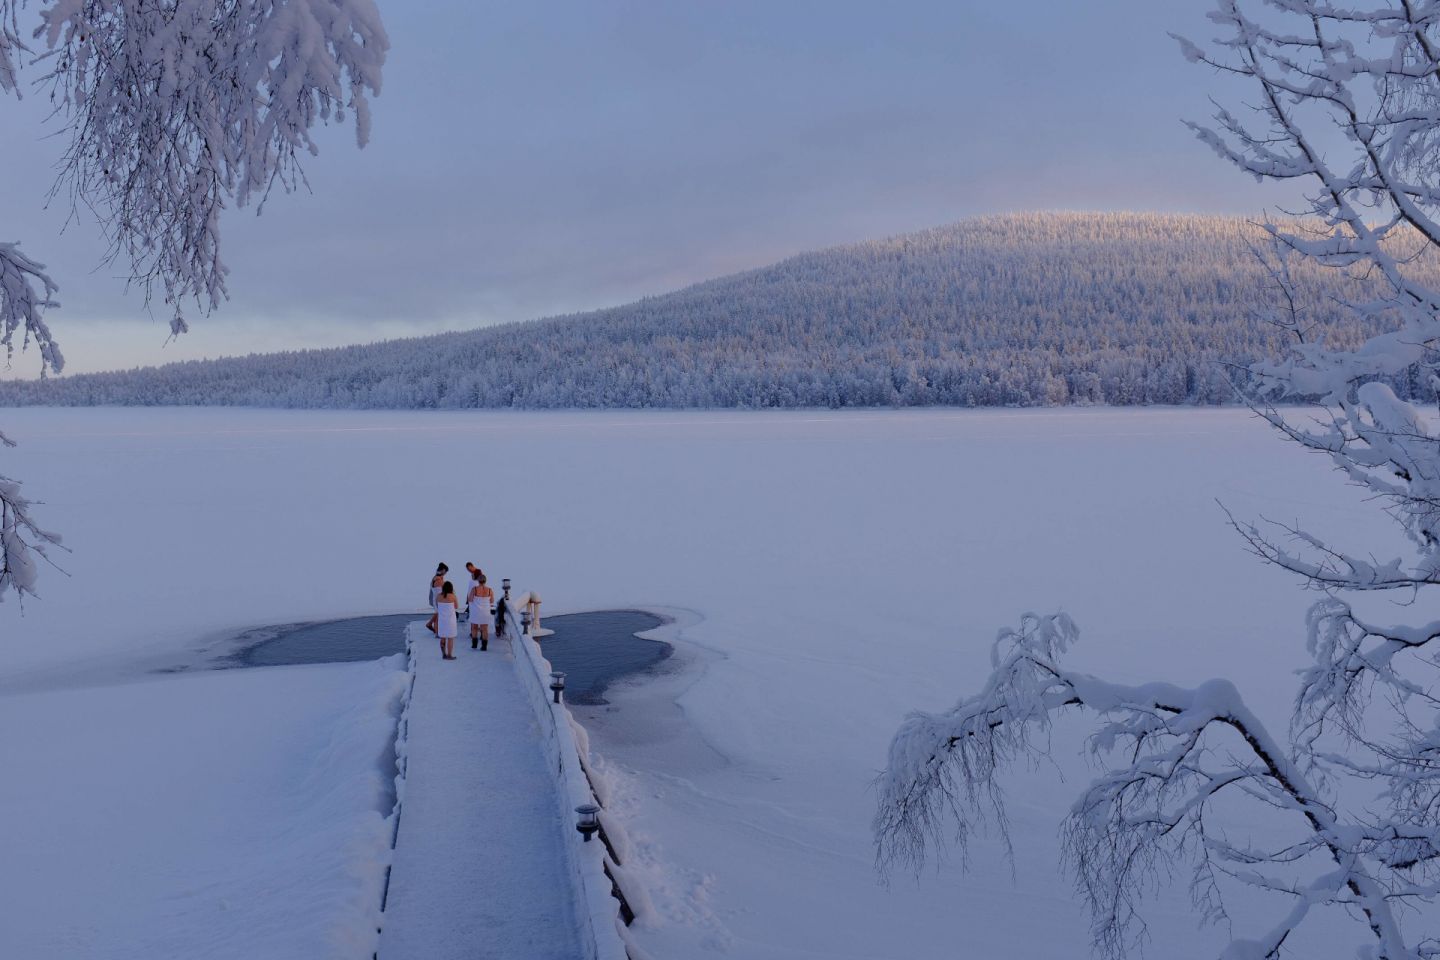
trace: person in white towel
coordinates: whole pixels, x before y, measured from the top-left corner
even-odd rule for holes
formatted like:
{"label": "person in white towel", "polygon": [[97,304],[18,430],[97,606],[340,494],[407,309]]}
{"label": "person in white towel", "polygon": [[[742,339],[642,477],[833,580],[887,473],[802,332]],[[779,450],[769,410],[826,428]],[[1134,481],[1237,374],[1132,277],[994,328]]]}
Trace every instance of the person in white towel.
{"label": "person in white towel", "polygon": [[494,596],[493,589],[488,587],[487,579],[482,570],[475,568],[472,575],[472,583],[467,595],[468,613],[472,649],[488,650],[488,646],[490,618],[493,612]]}
{"label": "person in white towel", "polygon": [[425,625],[432,633],[436,633],[437,619],[435,611],[436,600],[440,589],[445,581],[445,575],[448,571],[448,566],[442,562],[437,566],[437,570],[431,580],[429,590],[429,605],[432,611],[432,615]]}
{"label": "person in white towel", "polygon": [[454,644],[458,629],[458,601],[453,584],[449,581],[444,581],[436,602],[437,634],[441,641],[443,659],[454,660]]}

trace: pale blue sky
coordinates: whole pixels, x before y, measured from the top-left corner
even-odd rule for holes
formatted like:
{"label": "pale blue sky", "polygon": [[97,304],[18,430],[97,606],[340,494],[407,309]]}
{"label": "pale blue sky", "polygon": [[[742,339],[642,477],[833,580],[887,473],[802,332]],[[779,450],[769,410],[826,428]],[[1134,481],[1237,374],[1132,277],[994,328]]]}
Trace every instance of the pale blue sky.
{"label": "pale blue sky", "polygon": [[[42,207],[59,141],[43,139],[45,106],[39,95],[0,104],[6,190],[0,193],[0,239],[19,239],[60,281],[62,308],[51,317],[74,372],[221,354],[356,342],[523,319],[620,303],[811,249],[928,227],[980,213],[1035,209],[1133,209],[1252,213],[1281,197],[1248,181],[1196,142],[1179,120],[1208,116],[1207,95],[1226,92],[1210,70],[1185,63],[1167,31],[1207,38],[1206,0],[1032,0],[1026,3],[866,2],[556,0],[547,4],[379,0],[393,44],[369,148],[357,152],[350,130],[328,130],[308,171],[314,194],[273,199],[262,217],[232,211],[226,239],[232,301],[166,348],[164,313],[152,320],[112,269],[95,270],[102,247],[84,221],[61,233],[65,210]],[[34,356],[19,359],[10,375],[34,373]]]}

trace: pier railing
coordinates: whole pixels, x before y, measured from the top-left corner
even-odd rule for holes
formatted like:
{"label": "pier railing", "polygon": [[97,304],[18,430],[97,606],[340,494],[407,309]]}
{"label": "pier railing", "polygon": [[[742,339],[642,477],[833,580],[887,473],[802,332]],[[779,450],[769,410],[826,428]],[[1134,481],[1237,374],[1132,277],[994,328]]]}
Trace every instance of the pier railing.
{"label": "pier railing", "polygon": [[578,829],[567,831],[567,852],[579,899],[581,934],[588,960],[646,960],[628,934],[627,927],[647,908],[647,901],[640,886],[626,875],[624,863],[629,847],[622,827],[606,814],[603,784],[593,776],[589,766],[588,737],[560,697],[551,694],[551,663],[543,656],[538,643],[515,622],[508,631],[512,639],[513,661],[538,722],[548,759],[559,783],[562,814],[573,825],[582,817],[576,810],[588,805],[598,809],[598,842],[589,842],[589,836]]}
{"label": "pier railing", "polygon": [[[413,695],[416,675],[415,656],[412,639],[407,628],[405,651],[408,679],[399,707],[395,742],[393,748],[395,769],[393,806],[388,818],[390,822],[390,833],[389,848],[392,853],[396,849],[408,771],[410,706]],[[381,893],[380,910],[382,917],[388,905],[394,859],[386,864]],[[372,953],[372,960],[378,960],[378,943],[377,950]]]}

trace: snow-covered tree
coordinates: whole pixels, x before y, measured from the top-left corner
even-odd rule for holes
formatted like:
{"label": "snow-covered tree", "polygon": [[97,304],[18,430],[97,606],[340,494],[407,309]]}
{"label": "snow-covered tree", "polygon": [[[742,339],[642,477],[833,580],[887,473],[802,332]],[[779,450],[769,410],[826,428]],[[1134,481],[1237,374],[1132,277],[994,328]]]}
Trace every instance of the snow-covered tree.
{"label": "snow-covered tree", "polygon": [[[302,182],[301,154],[315,154],[314,126],[353,114],[358,143],[364,146],[370,129],[368,97],[379,92],[388,41],[373,0],[36,0],[0,0],[0,92],[21,93],[22,68],[35,69],[35,83],[48,93],[68,142],[52,192],[91,212],[110,243],[110,260],[122,260],[148,300],[158,290],[170,311],[172,333],[184,333],[186,304],[208,313],[227,296],[220,227],[222,210],[262,200],[277,185],[287,190]],[[39,347],[42,374],[61,371],[64,360],[41,314],[54,304],[55,283],[12,243],[0,244],[0,343],[12,354],[16,336]],[[34,525],[17,482],[1,477],[0,594],[33,592],[34,551],[59,540]],[[20,24],[22,11],[35,17],[28,39]]]}
{"label": "snow-covered tree", "polygon": [[[1409,540],[1408,554],[1384,560],[1334,544],[1304,528],[1235,521],[1244,540],[1260,557],[1297,574],[1323,594],[1308,613],[1308,653],[1285,738],[1268,731],[1231,683],[1121,685],[1069,670],[1062,661],[1079,632],[1066,616],[1027,616],[995,642],[992,673],[982,689],[945,713],[909,717],[893,740],[874,826],[880,864],[920,860],[956,824],[962,845],[979,825],[1005,823],[1004,768],[1046,752],[1052,725],[1089,712],[1098,722],[1088,748],[1105,770],[1077,799],[1063,827],[1064,856],[1091,910],[1095,944],[1105,954],[1121,955],[1142,930],[1136,899],[1147,884],[1183,861],[1191,866],[1192,892],[1204,918],[1223,919],[1237,890],[1257,889],[1286,900],[1268,927],[1238,932],[1223,956],[1243,960],[1282,956],[1297,930],[1319,913],[1359,920],[1360,956],[1396,960],[1440,956],[1440,622],[1389,625],[1364,612],[1377,595],[1422,602],[1440,582],[1440,436],[1434,416],[1397,397],[1389,381],[1402,371],[1432,367],[1440,332],[1440,293],[1420,281],[1420,266],[1440,248],[1440,2],[1415,0],[1342,7],[1325,0],[1220,0],[1210,18],[1223,32],[1205,47],[1181,40],[1184,55],[1251,83],[1253,115],[1220,110],[1213,126],[1194,124],[1197,135],[1230,162],[1256,178],[1306,183],[1309,216],[1303,225],[1271,223],[1266,228],[1285,255],[1273,261],[1275,282],[1286,292],[1294,257],[1378,283],[1377,294],[1347,306],[1384,328],[1359,346],[1345,348],[1310,339],[1301,314],[1279,321],[1296,343],[1285,360],[1257,365],[1251,402],[1285,437],[1321,454],[1376,500]],[[1246,804],[1268,825],[1267,840],[1233,841],[1215,816],[1229,804]],[[1299,397],[1320,397],[1319,415],[1305,420],[1269,404]]]}

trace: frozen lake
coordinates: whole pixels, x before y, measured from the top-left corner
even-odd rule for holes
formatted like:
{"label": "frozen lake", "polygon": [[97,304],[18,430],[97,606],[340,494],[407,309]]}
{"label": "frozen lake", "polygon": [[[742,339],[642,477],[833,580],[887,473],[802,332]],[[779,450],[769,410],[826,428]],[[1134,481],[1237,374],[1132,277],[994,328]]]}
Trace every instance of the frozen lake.
{"label": "frozen lake", "polygon": [[[0,425],[23,445],[4,459],[72,549],[43,580],[41,601],[0,606],[0,693],[92,683],[182,655],[198,637],[227,638],[251,624],[318,621],[411,609],[437,559],[475,562],[545,596],[545,613],[630,608],[663,610],[675,620],[659,632],[677,651],[655,678],[616,685],[582,715],[616,789],[610,808],[629,822],[636,848],[631,869],[650,884],[656,919],[636,935],[657,956],[732,956],[748,960],[955,956],[957,931],[970,955],[1025,960],[1087,955],[1086,915],[1057,864],[1056,826],[1087,775],[1080,762],[1024,778],[1015,814],[1016,874],[982,845],[968,874],[953,862],[879,886],[868,835],[875,777],[890,737],[908,710],[943,708],[982,682],[994,632],[1028,610],[1069,612],[1084,632],[1073,665],[1118,681],[1231,679],[1283,730],[1295,668],[1303,663],[1305,595],[1293,578],[1257,563],[1228,526],[1221,504],[1241,516],[1313,521],[1320,531],[1368,547],[1374,510],[1323,463],[1281,442],[1245,411],[1181,409],[741,413],[445,413],[27,409],[0,411]],[[1164,891],[1149,911],[1154,954],[1172,960],[1215,956],[1223,931],[1197,930],[1184,889]],[[1357,939],[1344,929],[1308,956],[1351,956]],[[20,763],[1,745],[0,764]]]}

